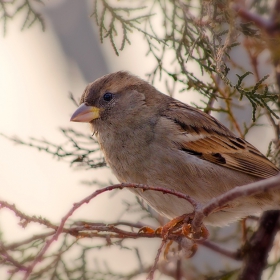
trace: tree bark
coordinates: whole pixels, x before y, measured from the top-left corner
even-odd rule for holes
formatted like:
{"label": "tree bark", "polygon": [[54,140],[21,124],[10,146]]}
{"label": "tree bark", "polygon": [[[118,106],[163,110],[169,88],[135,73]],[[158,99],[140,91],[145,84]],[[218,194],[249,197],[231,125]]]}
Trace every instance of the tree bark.
{"label": "tree bark", "polygon": [[260,280],[264,269],[266,268],[268,255],[272,247],[275,236],[279,228],[280,215],[280,211],[266,211],[262,216],[260,220],[260,224],[258,229],[253,235],[250,239],[245,250],[244,265],[241,273],[238,280]]}

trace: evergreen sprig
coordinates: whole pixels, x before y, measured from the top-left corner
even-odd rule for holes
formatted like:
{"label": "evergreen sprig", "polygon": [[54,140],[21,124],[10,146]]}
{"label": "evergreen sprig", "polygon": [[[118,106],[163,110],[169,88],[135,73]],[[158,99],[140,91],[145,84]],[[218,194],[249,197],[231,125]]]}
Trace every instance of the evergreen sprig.
{"label": "evergreen sprig", "polygon": [[23,30],[31,27],[38,22],[44,32],[45,28],[45,22],[41,14],[36,10],[35,5],[36,4],[44,4],[43,0],[26,0],[22,1],[10,0],[0,0],[0,18],[3,23],[3,34],[5,35],[7,32],[7,28],[8,22],[12,20],[20,14],[24,14],[25,18],[21,28],[21,30]]}

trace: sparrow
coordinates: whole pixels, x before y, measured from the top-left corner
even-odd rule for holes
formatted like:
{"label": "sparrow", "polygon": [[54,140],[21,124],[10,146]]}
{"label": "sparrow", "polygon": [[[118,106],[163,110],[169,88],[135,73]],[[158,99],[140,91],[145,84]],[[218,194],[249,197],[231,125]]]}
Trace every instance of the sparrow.
{"label": "sparrow", "polygon": [[[149,83],[127,72],[119,71],[102,77],[89,84],[86,88],[80,100],[80,105],[71,117],[71,121],[78,122],[88,122],[94,131],[106,161],[119,181],[125,183],[136,183],[172,189],[190,196],[198,202],[204,204],[235,187],[244,185],[279,174],[279,169],[262,154],[259,150],[242,138],[237,136],[212,116],[160,92]],[[205,218],[204,223],[217,226],[222,226],[250,215],[255,215],[266,210],[279,209],[280,201],[280,194],[276,192],[269,192],[235,200]],[[153,191],[142,191],[138,189],[131,190],[141,197],[153,208],[163,216],[172,219],[181,215],[193,212],[193,206],[185,200],[171,195]]]}

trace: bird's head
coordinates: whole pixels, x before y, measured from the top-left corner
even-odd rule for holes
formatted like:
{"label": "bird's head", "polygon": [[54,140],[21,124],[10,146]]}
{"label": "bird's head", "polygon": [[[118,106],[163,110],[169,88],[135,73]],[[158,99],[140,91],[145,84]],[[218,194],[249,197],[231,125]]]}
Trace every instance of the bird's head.
{"label": "bird's head", "polygon": [[136,123],[139,118],[143,119],[147,113],[147,112],[151,110],[155,112],[155,107],[159,102],[162,97],[160,93],[151,85],[141,79],[126,72],[122,71],[106,75],[89,84],[86,88],[81,98],[80,105],[71,117],[71,121],[76,122],[86,122],[90,123],[95,127],[97,123],[104,122],[108,124],[115,125],[122,123],[131,124]]}

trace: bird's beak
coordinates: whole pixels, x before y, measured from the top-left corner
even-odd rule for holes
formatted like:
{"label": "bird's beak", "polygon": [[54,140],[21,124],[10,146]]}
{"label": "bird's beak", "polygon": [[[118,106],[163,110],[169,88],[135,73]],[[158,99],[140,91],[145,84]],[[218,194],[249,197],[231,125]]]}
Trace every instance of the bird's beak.
{"label": "bird's beak", "polygon": [[91,121],[100,117],[100,109],[96,107],[92,106],[88,106],[83,103],[82,103],[73,114],[70,120],[70,121],[77,122],[91,122]]}

